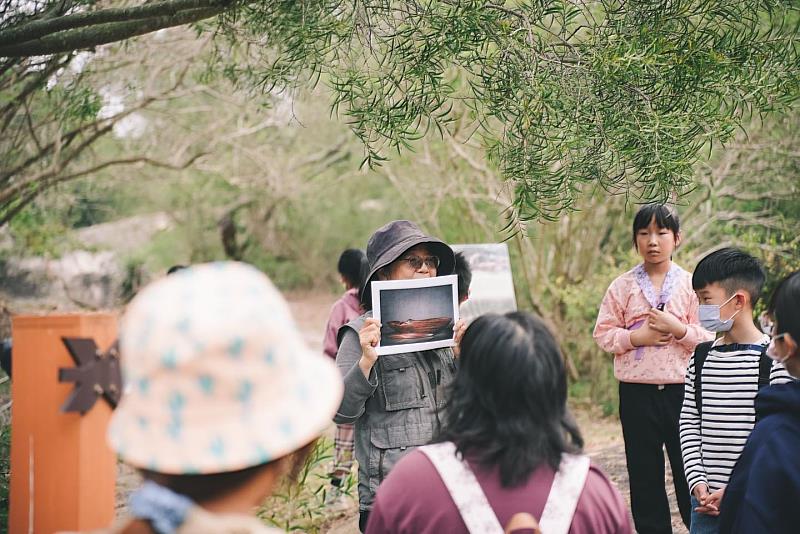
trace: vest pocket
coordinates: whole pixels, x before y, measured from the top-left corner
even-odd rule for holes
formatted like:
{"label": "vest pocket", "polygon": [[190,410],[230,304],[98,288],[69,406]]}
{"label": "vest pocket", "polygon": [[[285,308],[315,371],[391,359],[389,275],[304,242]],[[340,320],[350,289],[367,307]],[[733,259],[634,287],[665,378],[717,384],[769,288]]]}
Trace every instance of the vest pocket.
{"label": "vest pocket", "polygon": [[428,426],[407,425],[402,427],[376,428],[370,429],[370,436],[371,448],[369,456],[370,462],[369,470],[370,478],[378,484],[383,481],[400,458],[415,448],[428,443],[432,438],[432,428]]}
{"label": "vest pocket", "polygon": [[413,355],[398,354],[400,355],[383,355],[378,359],[381,369],[381,387],[385,401],[385,411],[394,411],[421,407],[426,406],[426,399],[427,393],[425,387],[423,374]]}

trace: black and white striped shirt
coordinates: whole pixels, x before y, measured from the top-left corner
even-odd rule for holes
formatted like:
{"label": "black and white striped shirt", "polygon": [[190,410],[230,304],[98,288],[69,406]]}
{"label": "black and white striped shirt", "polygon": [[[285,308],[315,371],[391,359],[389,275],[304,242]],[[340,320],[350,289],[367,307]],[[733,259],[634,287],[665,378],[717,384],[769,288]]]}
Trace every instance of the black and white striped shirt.
{"label": "black and white striped shirt", "polygon": [[[755,422],[754,400],[758,389],[759,361],[762,347],[770,341],[766,337],[761,344],[736,344],[718,345],[711,348],[702,368],[701,384],[702,416],[698,413],[695,397],[695,363],[692,357],[688,367],[685,382],[685,393],[680,418],[680,439],[685,472],[690,491],[699,483],[706,483],[712,492],[727,485],[731,472],[743,449]],[[770,384],[790,382],[792,378],[781,364],[773,363],[770,374]]]}

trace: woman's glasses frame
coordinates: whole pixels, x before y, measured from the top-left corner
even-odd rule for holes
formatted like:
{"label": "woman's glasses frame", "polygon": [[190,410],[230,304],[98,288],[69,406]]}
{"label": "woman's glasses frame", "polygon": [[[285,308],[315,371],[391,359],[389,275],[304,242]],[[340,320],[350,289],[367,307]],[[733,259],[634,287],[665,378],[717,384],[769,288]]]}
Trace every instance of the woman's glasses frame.
{"label": "woman's glasses frame", "polygon": [[438,269],[440,262],[439,257],[435,256],[427,256],[423,258],[418,256],[408,256],[400,259],[400,260],[408,263],[415,271],[421,269],[424,263],[428,268],[433,269]]}

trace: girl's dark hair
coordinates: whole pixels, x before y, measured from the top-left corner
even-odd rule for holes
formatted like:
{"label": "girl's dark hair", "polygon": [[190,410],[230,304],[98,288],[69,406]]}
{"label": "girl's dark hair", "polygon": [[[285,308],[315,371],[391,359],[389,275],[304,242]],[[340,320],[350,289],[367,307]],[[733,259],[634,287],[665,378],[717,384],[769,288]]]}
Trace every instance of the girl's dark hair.
{"label": "girl's dark hair", "polygon": [[637,212],[634,218],[632,230],[632,240],[634,247],[637,247],[636,237],[639,230],[647,228],[654,219],[656,224],[660,228],[665,228],[671,230],[676,237],[680,231],[680,223],[678,214],[674,209],[664,204],[652,203],[641,206]]}
{"label": "girl's dark hair", "polygon": [[458,297],[459,301],[462,301],[468,297],[472,278],[472,272],[468,261],[461,251],[454,255],[455,261],[454,268],[454,272],[457,276],[458,288]]}
{"label": "girl's dark hair", "polygon": [[360,288],[364,277],[367,273],[368,267],[366,255],[362,250],[356,249],[347,249],[340,255],[337,268],[339,273],[346,281],[350,287]]}
{"label": "girl's dark hair", "polygon": [[783,279],[776,288],[771,297],[767,311],[772,317],[775,322],[776,329],[775,334],[789,333],[796,342],[800,342],[800,271],[796,271]]}
{"label": "girl's dark hair", "polygon": [[512,487],[523,483],[535,469],[544,463],[557,470],[563,452],[577,453],[583,446],[583,439],[566,406],[567,388],[565,368],[557,343],[542,321],[530,313],[514,312],[503,315],[489,314],[480,317],[468,327],[462,340],[459,371],[451,387],[449,401],[442,430],[436,441],[452,441],[461,453],[489,468],[498,467],[503,487]]}

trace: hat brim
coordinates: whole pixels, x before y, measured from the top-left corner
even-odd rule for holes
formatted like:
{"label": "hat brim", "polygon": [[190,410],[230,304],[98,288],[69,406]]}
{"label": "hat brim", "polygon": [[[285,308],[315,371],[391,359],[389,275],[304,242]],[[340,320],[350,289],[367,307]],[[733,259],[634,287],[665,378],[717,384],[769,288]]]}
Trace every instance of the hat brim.
{"label": "hat brim", "polygon": [[370,297],[365,292],[378,271],[400,258],[406,251],[415,246],[423,244],[429,246],[431,250],[440,259],[440,264],[437,270],[437,276],[448,275],[453,273],[455,265],[454,251],[447,244],[440,240],[434,238],[422,236],[414,236],[408,239],[400,241],[389,249],[377,259],[374,266],[371,266],[368,275],[361,287],[359,293],[359,297],[362,303],[365,302],[365,296]]}
{"label": "hat brim", "polygon": [[[109,444],[125,462],[133,466],[166,474],[209,474],[233,471],[267,463],[298,450],[316,438],[330,425],[342,399],[343,385],[340,373],[328,359],[303,347],[297,349],[308,353],[293,359],[292,374],[285,380],[280,380],[280,391],[276,393],[275,380],[270,381],[271,387],[259,386],[259,376],[251,376],[254,387],[252,397],[232,414],[229,403],[220,403],[220,412],[205,410],[199,413],[186,412],[183,427],[175,439],[154,439],[153,435],[163,435],[163,431],[153,432],[149,425],[170,424],[167,407],[161,407],[161,417],[154,417],[159,407],[153,405],[137,391],[126,393],[114,414],[108,433]],[[151,417],[147,425],[142,425],[143,417]]]}

